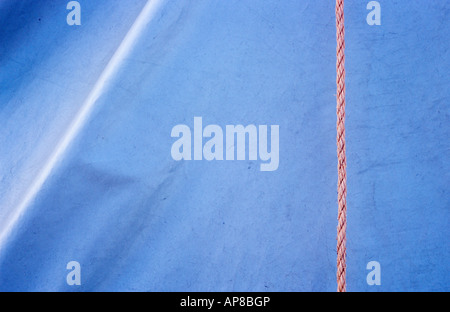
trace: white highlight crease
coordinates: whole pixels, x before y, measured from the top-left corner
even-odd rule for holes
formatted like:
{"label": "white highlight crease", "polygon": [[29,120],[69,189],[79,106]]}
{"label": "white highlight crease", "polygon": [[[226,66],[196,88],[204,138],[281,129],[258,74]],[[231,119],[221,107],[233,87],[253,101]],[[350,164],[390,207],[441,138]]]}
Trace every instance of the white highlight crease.
{"label": "white highlight crease", "polygon": [[4,245],[6,240],[17,222],[24,213],[29,204],[33,200],[40,190],[50,174],[63,156],[70,144],[80,131],[85,124],[98,98],[102,95],[117,72],[124,59],[128,56],[145,27],[152,19],[164,0],[148,0],[105,68],[74,118],[45,163],[27,190],[23,198],[12,212],[7,219],[1,222],[6,225],[0,229],[0,250]]}

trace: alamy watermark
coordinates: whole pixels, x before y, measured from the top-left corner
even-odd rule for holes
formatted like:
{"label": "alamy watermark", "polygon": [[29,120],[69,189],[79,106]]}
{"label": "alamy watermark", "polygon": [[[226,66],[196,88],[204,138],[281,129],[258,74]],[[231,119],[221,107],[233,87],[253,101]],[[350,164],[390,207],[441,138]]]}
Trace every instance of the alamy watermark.
{"label": "alamy watermark", "polygon": [[81,267],[79,262],[75,261],[69,261],[71,262],[67,263],[66,268],[68,270],[72,270],[67,274],[66,279],[66,281],[69,286],[72,286],[77,285],[77,286],[81,285]]}
{"label": "alamy watermark", "polygon": [[367,24],[371,26],[376,25],[381,25],[381,6],[379,2],[377,1],[370,1],[367,5],[367,10],[371,10],[367,16],[366,18]]}
{"label": "alamy watermark", "polygon": [[81,25],[81,7],[79,2],[77,1],[71,1],[67,4],[66,8],[67,10],[71,10],[68,14],[66,18],[66,21],[69,26],[77,25]]}
{"label": "alamy watermark", "polygon": [[[209,161],[214,160],[234,160],[236,151],[236,160],[245,160],[247,155],[246,142],[248,136],[248,160],[255,160],[259,159],[264,162],[260,164],[260,171],[273,171],[278,169],[279,163],[279,125],[270,125],[270,152],[268,144],[268,125],[262,125],[256,126],[252,124],[245,127],[242,125],[225,125],[225,143],[224,140],[224,132],[221,126],[213,124],[203,128],[203,122],[202,117],[194,117],[194,122],[193,135],[189,126],[182,124],[174,126],[171,132],[171,137],[178,138],[173,144],[171,150],[171,155],[173,159],[177,161],[184,160],[200,160],[204,159]],[[191,143],[193,140],[193,158]],[[208,138],[204,145],[203,138]]]}
{"label": "alamy watermark", "polygon": [[367,263],[366,270],[371,270],[368,274],[366,278],[366,281],[369,286],[377,285],[381,285],[381,266],[379,262],[375,261],[369,261],[371,262]]}

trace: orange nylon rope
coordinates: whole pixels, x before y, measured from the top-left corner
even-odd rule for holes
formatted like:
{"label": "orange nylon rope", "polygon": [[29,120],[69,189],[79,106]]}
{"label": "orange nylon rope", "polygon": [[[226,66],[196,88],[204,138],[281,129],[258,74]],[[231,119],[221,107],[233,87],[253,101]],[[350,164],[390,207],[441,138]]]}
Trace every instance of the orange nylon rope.
{"label": "orange nylon rope", "polygon": [[347,191],[346,186],[346,165],[345,142],[345,51],[344,5],[344,0],[336,0],[336,27],[337,49],[337,58],[336,67],[337,75],[336,79],[337,87],[337,145],[338,167],[338,216],[337,239],[337,292],[346,292],[346,195]]}

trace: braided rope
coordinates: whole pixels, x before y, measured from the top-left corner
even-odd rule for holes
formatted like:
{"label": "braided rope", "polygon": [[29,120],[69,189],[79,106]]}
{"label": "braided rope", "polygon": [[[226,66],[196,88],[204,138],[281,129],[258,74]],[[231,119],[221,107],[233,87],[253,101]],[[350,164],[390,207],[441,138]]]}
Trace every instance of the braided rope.
{"label": "braided rope", "polygon": [[345,46],[344,11],[344,0],[336,0],[336,27],[337,49],[337,60],[336,65],[337,75],[336,79],[337,87],[337,145],[338,167],[338,216],[337,239],[337,276],[338,292],[346,292],[346,195],[347,191],[346,186],[346,165],[345,142],[345,52],[344,54]]}

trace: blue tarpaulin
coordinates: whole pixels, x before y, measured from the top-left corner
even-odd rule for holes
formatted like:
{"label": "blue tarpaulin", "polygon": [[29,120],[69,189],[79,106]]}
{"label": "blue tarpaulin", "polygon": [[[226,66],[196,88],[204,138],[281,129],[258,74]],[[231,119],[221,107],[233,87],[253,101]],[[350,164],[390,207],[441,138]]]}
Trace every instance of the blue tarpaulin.
{"label": "blue tarpaulin", "polygon": [[[68,25],[67,1],[0,1],[0,291],[336,291],[337,164],[336,147],[336,38],[334,1],[216,0],[188,1],[152,1],[136,0],[80,1],[80,25]],[[381,1],[381,25],[367,24],[367,1],[347,1],[345,6],[347,95],[346,122],[348,196],[347,237],[347,289],[351,291],[450,291],[450,125],[450,1],[411,1]],[[279,146],[278,163],[274,170],[261,170],[261,165],[271,162],[261,154],[264,125],[267,129],[267,151]],[[244,159],[239,158],[239,139],[227,141],[227,126],[240,126],[257,130],[244,136]],[[182,134],[172,135],[177,124],[190,131],[189,142],[176,151],[192,158],[174,159],[173,146]],[[73,260],[81,265],[81,285],[68,286],[66,265]],[[381,285],[367,284],[368,262],[377,261],[381,268]],[[212,137],[202,133],[208,126],[216,134],[215,159],[207,160],[204,146]],[[271,142],[272,126],[278,126],[278,137]],[[257,147],[256,155],[251,156],[252,137]],[[195,128],[195,117],[201,117],[202,125]]]}

